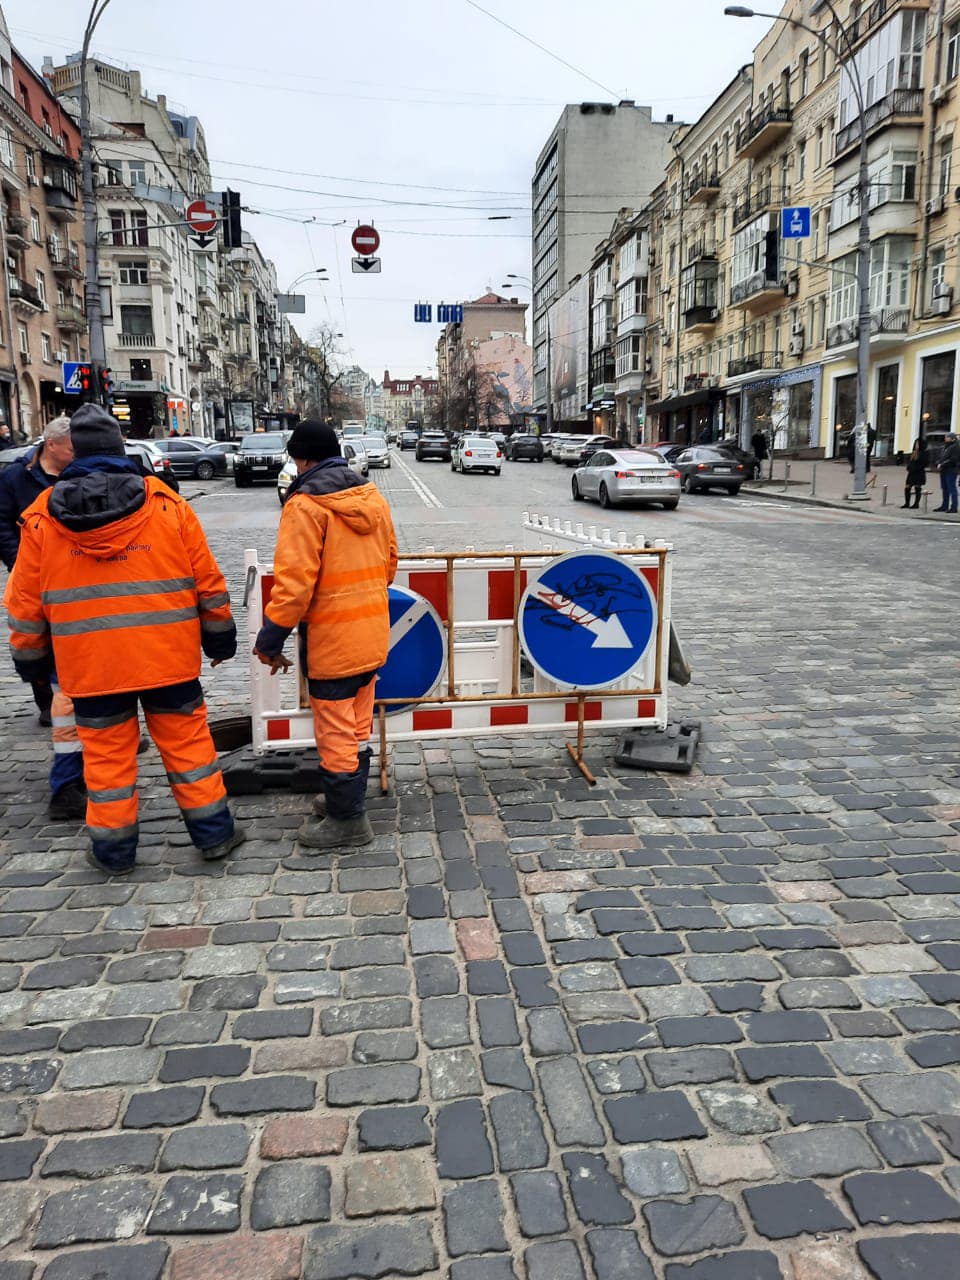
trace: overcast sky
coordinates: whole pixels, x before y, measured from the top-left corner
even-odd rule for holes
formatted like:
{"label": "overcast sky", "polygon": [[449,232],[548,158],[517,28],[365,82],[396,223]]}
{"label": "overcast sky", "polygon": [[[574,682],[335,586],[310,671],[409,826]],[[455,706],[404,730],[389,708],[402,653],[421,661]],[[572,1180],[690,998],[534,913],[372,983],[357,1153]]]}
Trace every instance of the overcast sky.
{"label": "overcast sky", "polygon": [[[312,267],[327,267],[330,285],[306,284],[308,314],[297,321],[303,331],[330,320],[342,331],[350,356],[375,376],[424,374],[434,367],[437,326],[413,323],[414,302],[463,301],[503,284],[509,271],[529,275],[529,184],[533,162],[565,102],[629,99],[653,106],[654,118],[695,119],[751,54],[767,23],[723,18],[724,0],[591,0],[477,0],[485,8],[573,65],[567,68],[464,0],[272,0],[111,0],[92,47],[101,57],[141,70],[145,90],[200,118],[206,134],[215,190],[231,184],[260,215],[245,215],[245,225],[276,264],[281,289]],[[45,53],[57,60],[79,49],[90,0],[1,0],[14,43],[38,69]],[[349,233],[358,221],[370,219],[382,233],[382,275],[351,275]],[[489,214],[510,214],[510,221],[488,221]]]}

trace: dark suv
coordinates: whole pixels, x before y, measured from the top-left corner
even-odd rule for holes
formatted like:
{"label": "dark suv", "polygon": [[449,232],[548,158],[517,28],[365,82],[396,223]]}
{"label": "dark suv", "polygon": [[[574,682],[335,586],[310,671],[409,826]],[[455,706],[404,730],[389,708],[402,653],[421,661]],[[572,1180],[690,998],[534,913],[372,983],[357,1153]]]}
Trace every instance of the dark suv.
{"label": "dark suv", "polygon": [[514,434],[507,439],[504,446],[504,454],[509,460],[516,461],[523,459],[538,462],[542,462],[544,458],[544,450],[542,442],[538,436],[530,434]]}
{"label": "dark suv", "polygon": [[416,446],[415,456],[418,461],[433,458],[443,461],[451,461],[451,448],[450,443],[445,433],[438,431],[428,431],[421,434]]}
{"label": "dark suv", "polygon": [[285,435],[279,432],[251,434],[243,437],[240,449],[235,456],[234,469],[234,476],[236,487],[248,487],[256,481],[270,481],[275,483],[286,460]]}

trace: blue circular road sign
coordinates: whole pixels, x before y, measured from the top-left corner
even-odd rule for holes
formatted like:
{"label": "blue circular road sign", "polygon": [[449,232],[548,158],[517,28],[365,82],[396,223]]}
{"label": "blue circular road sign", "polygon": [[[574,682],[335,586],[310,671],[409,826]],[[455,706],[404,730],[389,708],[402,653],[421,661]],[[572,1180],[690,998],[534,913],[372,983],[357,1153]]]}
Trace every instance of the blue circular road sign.
{"label": "blue circular road sign", "polygon": [[556,558],[529,581],[520,603],[518,617],[521,645],[534,667],[554,683],[574,689],[600,689],[617,683],[640,663],[655,635],[657,624],[657,601],[646,577],[623,558],[609,552],[577,551]]}
{"label": "blue circular road sign", "polygon": [[[446,665],[446,631],[435,609],[425,598],[408,589],[394,585],[389,588],[390,645],[387,661],[378,674],[376,689],[376,699],[428,697],[436,689]],[[405,709],[404,705],[396,704],[387,708],[387,713],[392,714]]]}

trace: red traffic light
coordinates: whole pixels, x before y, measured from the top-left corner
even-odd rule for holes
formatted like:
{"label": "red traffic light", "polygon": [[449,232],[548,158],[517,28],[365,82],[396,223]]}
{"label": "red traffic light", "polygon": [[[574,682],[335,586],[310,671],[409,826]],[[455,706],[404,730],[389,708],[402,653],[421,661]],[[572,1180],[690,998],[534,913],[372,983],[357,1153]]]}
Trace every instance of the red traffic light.
{"label": "red traffic light", "polygon": [[114,382],[111,369],[101,365],[100,370],[100,383],[101,391],[105,399],[111,397],[113,393]]}
{"label": "red traffic light", "polygon": [[93,370],[90,364],[84,363],[79,365],[77,372],[81,393],[85,395],[90,393],[93,389]]}

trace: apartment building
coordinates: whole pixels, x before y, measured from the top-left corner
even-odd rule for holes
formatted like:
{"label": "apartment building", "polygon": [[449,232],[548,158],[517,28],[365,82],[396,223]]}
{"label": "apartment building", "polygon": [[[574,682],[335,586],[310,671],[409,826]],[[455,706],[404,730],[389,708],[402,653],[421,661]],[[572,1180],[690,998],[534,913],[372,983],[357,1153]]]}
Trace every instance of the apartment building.
{"label": "apartment building", "polygon": [[489,292],[463,305],[463,321],[445,325],[437,342],[438,378],[447,427],[462,428],[466,419],[489,419],[497,425],[507,425],[515,409],[519,396],[529,412],[533,396],[532,386],[524,386],[530,363],[525,334],[528,303]]}
{"label": "apartment building", "polygon": [[676,127],[669,115],[665,122],[653,122],[651,109],[626,100],[617,103],[583,103],[566,107],[537,158],[531,183],[534,396],[537,408],[542,411],[547,406],[548,314],[552,302],[566,292],[573,278],[588,274],[596,243],[608,234],[612,219],[623,206],[640,209],[661,180],[669,155],[669,139]]}
{"label": "apartment building", "polygon": [[62,362],[82,358],[86,351],[86,324],[82,303],[83,253],[77,235],[79,215],[77,184],[80,133],[40,77],[12,48],[3,16],[0,11],[0,254],[2,289],[0,296],[0,424],[9,428],[13,438],[32,438],[69,403],[62,386]]}
{"label": "apartment building", "polygon": [[394,430],[402,430],[409,421],[416,420],[421,426],[430,425],[436,409],[440,386],[437,379],[422,376],[418,374],[411,378],[392,379],[387,369],[384,375],[382,386],[383,396],[383,414],[386,426]]}

